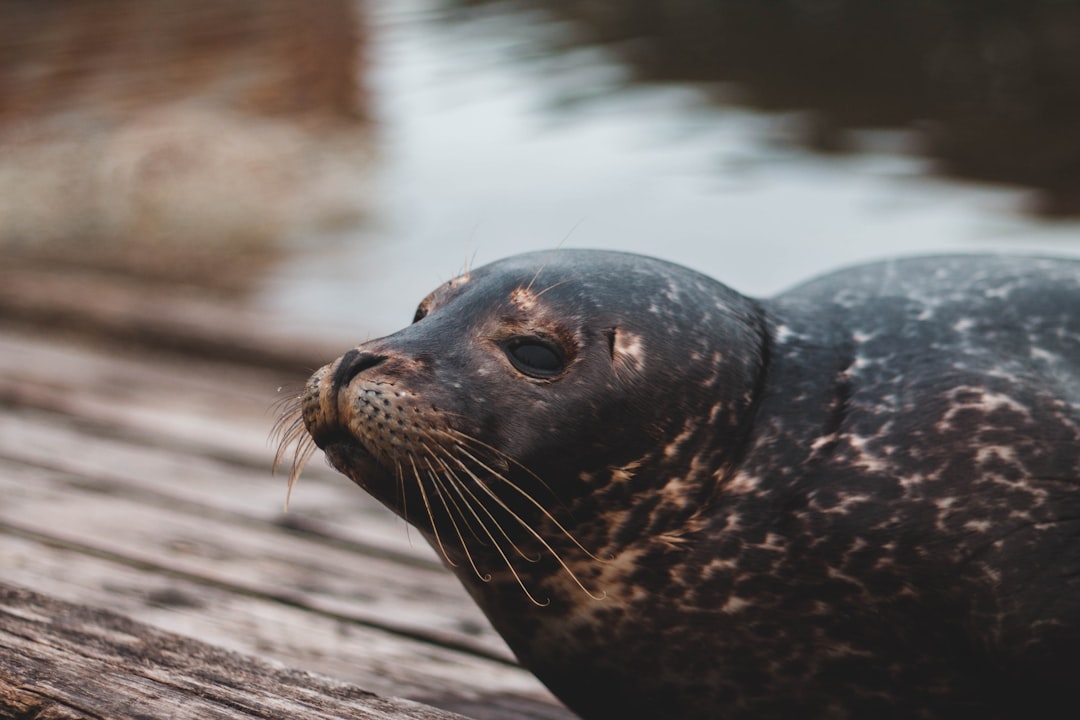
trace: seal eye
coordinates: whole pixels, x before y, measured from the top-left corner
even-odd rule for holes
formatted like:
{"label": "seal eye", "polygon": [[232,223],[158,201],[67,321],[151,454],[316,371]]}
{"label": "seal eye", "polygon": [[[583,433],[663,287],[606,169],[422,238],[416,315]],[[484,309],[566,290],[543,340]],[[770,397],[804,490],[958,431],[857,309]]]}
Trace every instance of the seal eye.
{"label": "seal eye", "polygon": [[565,368],[566,362],[565,357],[560,348],[549,341],[534,337],[513,338],[504,345],[504,349],[512,365],[519,371],[528,376],[540,378],[548,378],[557,375]]}
{"label": "seal eye", "polygon": [[413,323],[417,322],[424,318],[428,313],[428,303],[425,301],[419,305],[416,311],[413,319]]}

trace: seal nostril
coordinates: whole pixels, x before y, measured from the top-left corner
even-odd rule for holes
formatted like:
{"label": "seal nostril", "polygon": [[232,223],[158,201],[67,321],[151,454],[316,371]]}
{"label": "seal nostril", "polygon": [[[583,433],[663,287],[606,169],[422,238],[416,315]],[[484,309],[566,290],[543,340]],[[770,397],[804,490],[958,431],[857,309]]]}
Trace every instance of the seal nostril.
{"label": "seal nostril", "polygon": [[345,353],[334,372],[331,385],[334,393],[338,392],[360,373],[378,365],[387,358],[384,356],[352,349]]}

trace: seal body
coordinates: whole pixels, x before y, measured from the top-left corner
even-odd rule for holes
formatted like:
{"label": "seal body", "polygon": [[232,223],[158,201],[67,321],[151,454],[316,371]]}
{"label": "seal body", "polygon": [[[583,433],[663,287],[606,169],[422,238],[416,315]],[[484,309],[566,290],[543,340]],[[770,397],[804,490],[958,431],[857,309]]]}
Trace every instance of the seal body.
{"label": "seal body", "polygon": [[1080,675],[1080,262],[996,257],[942,257],[892,261],[838,272],[767,300],[751,300],[696,272],[661,261],[620,253],[562,250],[518,256],[471,271],[439,288],[421,304],[414,325],[350,351],[313,375],[300,402],[304,426],[334,466],[419,528],[435,546],[523,663],[584,718],[866,718],[1051,717],[1068,707]]}

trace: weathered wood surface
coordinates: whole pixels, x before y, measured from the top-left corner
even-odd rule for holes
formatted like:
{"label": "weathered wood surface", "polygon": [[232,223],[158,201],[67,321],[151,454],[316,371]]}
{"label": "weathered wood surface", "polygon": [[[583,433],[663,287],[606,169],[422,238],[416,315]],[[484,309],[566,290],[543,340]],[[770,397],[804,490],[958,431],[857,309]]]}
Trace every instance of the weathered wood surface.
{"label": "weathered wood surface", "polygon": [[346,684],[277,666],[138,623],[117,614],[68,603],[0,584],[0,717],[53,720],[143,720],[148,717],[167,717],[176,720],[237,720],[259,718],[351,719],[362,720],[462,720],[460,716],[406,701],[382,698]]}
{"label": "weathered wood surface", "polygon": [[[504,644],[422,539],[349,482],[314,459],[296,487],[288,514],[283,511],[285,480],[269,474],[273,450],[269,438],[282,385],[298,389],[304,374],[287,375],[256,358],[248,367],[235,358],[224,364],[144,350],[98,349],[41,333],[10,329],[0,337],[0,579],[68,602],[111,610],[135,621],[297,669],[318,673],[380,695],[406,698],[478,719],[572,718],[531,675],[516,666]],[[147,703],[143,715],[169,717],[168,708]],[[54,667],[43,656],[38,671]]]}

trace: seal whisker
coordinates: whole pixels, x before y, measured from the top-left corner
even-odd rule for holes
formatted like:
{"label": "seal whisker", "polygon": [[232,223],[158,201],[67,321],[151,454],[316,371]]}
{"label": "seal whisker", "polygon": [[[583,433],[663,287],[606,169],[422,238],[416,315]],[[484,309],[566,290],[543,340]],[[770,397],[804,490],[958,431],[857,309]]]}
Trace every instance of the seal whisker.
{"label": "seal whisker", "polygon": [[536,271],[527,285],[524,289],[526,292],[531,291],[532,286],[546,267],[553,261],[556,254],[576,231],[579,226],[585,221],[586,217],[582,217],[575,222],[554,248],[547,252],[547,256]]}
{"label": "seal whisker", "polygon": [[291,494],[300,475],[307,462],[316,451],[317,446],[312,438],[308,435],[304,435],[299,439],[291,467],[288,479],[286,496],[283,509],[288,510]]}
{"label": "seal whisker", "polygon": [[271,402],[271,410],[277,417],[273,427],[272,434],[278,434],[282,425],[299,416],[302,412],[304,387],[300,386],[286,391],[286,387],[279,387],[277,392],[288,392],[288,394],[280,396]]}
{"label": "seal whisker", "polygon": [[533,295],[534,298],[538,298],[549,291],[554,289],[560,286],[568,283],[576,279],[572,277],[554,283],[548,286],[542,290],[535,293]]}
{"label": "seal whisker", "polygon": [[449,429],[442,432],[449,435],[459,444],[463,443],[474,445],[490,453],[498,459],[503,460],[506,464],[515,466],[526,473],[549,493],[554,501],[563,506],[562,501],[548,483],[526,466],[508,454],[472,436],[457,430]]}
{"label": "seal whisker", "polygon": [[[481,572],[475,562],[452,511],[447,503],[444,493],[440,488],[442,484],[438,478],[438,474],[431,465],[430,459],[435,458],[434,454],[429,454],[429,458],[424,458],[428,468],[428,472],[438,493],[457,536],[460,544],[473,571],[482,582],[489,582],[492,578],[491,574]],[[475,535],[475,530],[451,495],[450,500],[464,521],[469,524],[470,531]],[[457,491],[452,478],[446,477],[451,487]]]}
{"label": "seal whisker", "polygon": [[284,509],[288,510],[291,494],[297,480],[307,462],[318,448],[314,440],[308,432],[302,414],[302,396],[297,396],[281,400],[285,406],[272,430],[272,437],[277,436],[278,444],[272,466],[272,472],[276,473],[291,448],[292,452]]}
{"label": "seal whisker", "polygon": [[278,445],[274,460],[273,467],[275,471],[282,461],[289,447],[293,445],[304,436],[308,434],[302,415],[302,409],[299,403],[300,398],[295,398],[288,401],[289,407],[285,408],[282,413],[275,422],[271,431],[271,438],[276,438]]}
{"label": "seal whisker", "polygon": [[[474,520],[482,525],[480,518],[475,518],[475,512],[470,503],[468,498],[463,495],[463,482],[451,468],[435,453],[431,453],[430,458],[440,466],[441,471],[450,487],[459,498],[470,514],[474,515]],[[461,505],[451,499],[468,528],[474,540],[482,545],[487,546],[488,544],[478,533],[474,524],[461,508]]]}
{"label": "seal whisker", "polygon": [[[532,563],[539,562],[540,558],[539,553],[535,558],[528,555],[514,542],[500,522],[483,502],[482,497],[479,497],[469,489],[468,485],[462,481],[452,469],[447,466],[447,472],[452,474],[458,481],[459,491],[466,493],[474,501],[470,505],[464,495],[462,498],[474,513],[473,505],[481,509],[519,556]],[[486,526],[481,517],[476,517],[479,522]],[[483,485],[475,476],[469,473],[479,484]],[[523,521],[507,509],[518,521]],[[440,448],[446,453],[446,448]]]}
{"label": "seal whisker", "polygon": [[[470,510],[474,513],[478,522],[491,541],[492,545],[499,555],[521,589],[528,599],[534,604],[539,607],[545,607],[550,604],[550,599],[546,599],[542,602],[537,599],[529,590],[507,554],[483,521],[470,506]],[[497,521],[492,518],[496,525],[502,530]],[[490,517],[490,512],[485,509],[485,511]],[[464,483],[458,486],[464,488]]]}
{"label": "seal whisker", "polygon": [[[522,581],[513,567],[508,556],[504,551],[484,520],[476,511],[474,505],[479,505],[479,500],[469,492],[472,497],[472,502],[463,494],[469,490],[453,471],[447,468],[449,474],[445,477],[452,478],[451,487],[457,492],[463,503],[475,520],[490,542],[486,542],[479,538],[477,539],[485,546],[494,547],[525,592],[533,602],[537,602],[533,596],[525,589]],[[474,564],[474,569],[483,582],[490,582],[492,578],[491,573],[481,574]],[[481,507],[492,521],[505,535],[498,523],[485,508]],[[462,540],[463,549],[469,557],[472,563],[472,558],[466,543]]]}
{"label": "seal whisker", "polygon": [[443,544],[429,499],[426,491],[424,487],[423,480],[417,467],[415,459],[411,453],[408,457],[424,504],[429,518],[438,547],[441,553],[451,567],[458,567],[456,563],[451,559]]}
{"label": "seal whisker", "polygon": [[407,495],[404,475],[400,461],[395,459],[394,465],[398,482],[397,486],[401,502],[402,512],[402,517],[405,522],[407,540],[411,543],[410,525],[408,513],[407,500]]}
{"label": "seal whisker", "polygon": [[[477,253],[477,249],[473,248],[472,252],[468,255],[464,264],[464,267],[460,275],[469,275],[472,271],[475,261]],[[476,228],[475,226],[473,229],[473,236],[475,236]]]}
{"label": "seal whisker", "polygon": [[[539,266],[526,285],[521,289],[527,293],[531,292],[533,286],[540,275],[549,264],[550,260],[546,258]],[[552,250],[549,257],[555,255],[555,250]]]}
{"label": "seal whisker", "polygon": [[[272,469],[275,473],[283,462],[290,449],[292,449],[291,465],[295,464],[297,457],[301,455],[302,445],[306,446],[305,440],[311,440],[301,418],[297,418],[287,427],[283,426],[275,431],[278,436],[278,447],[274,457]],[[313,452],[313,448],[308,453]]]}
{"label": "seal whisker", "polygon": [[273,403],[281,408],[271,430],[271,437],[275,437],[279,440],[292,433],[297,425],[304,426],[302,414],[302,400],[300,396],[281,398]]}
{"label": "seal whisker", "polygon": [[[589,550],[561,523],[534,497],[514,483],[510,481],[503,475],[486,464],[459,444],[457,448],[470,460],[512,489],[531,504],[540,510],[544,516],[562,533],[590,558],[598,562],[604,562],[609,561],[599,557]],[[528,526],[519,517],[519,521]]]}
{"label": "seal whisker", "polygon": [[[581,581],[563,558],[542,535],[538,532],[515,512],[464,463],[457,457],[453,459],[495,502],[509,514],[548,551],[579,588],[591,598],[598,601],[603,600],[607,596],[606,592],[602,592],[598,595],[589,590]],[[597,559],[594,555],[584,548],[579,541],[528,494],[501,475],[492,470],[466,451],[462,450],[471,459],[505,484],[517,490],[522,496],[542,509],[550,521],[569,539],[592,559]]]}
{"label": "seal whisker", "polygon": [[[481,527],[488,536],[493,546],[523,592],[530,601],[539,607],[545,607],[551,603],[549,598],[541,602],[536,597],[526,586],[523,579],[498,541],[481,517],[477,514],[473,505],[462,494],[462,500],[474,515]],[[458,481],[457,488],[472,497],[475,505],[479,506],[511,545],[522,557],[528,559],[516,544],[511,540],[503,527],[482,502],[470,491],[465,483],[460,481],[455,472],[447,466],[448,472]],[[468,469],[463,467],[467,473],[483,485]],[[447,454],[448,458],[459,464],[458,460]],[[436,446],[446,454],[448,450],[440,446]]]}

